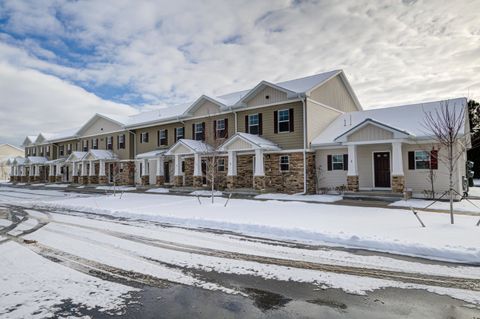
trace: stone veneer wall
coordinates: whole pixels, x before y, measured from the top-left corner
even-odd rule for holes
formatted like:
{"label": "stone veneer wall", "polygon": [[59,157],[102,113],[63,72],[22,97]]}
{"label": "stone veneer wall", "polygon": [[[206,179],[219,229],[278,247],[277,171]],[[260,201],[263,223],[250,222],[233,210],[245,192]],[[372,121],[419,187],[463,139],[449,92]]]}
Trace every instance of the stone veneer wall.
{"label": "stone veneer wall", "polygon": [[184,184],[186,186],[191,187],[193,186],[193,182],[194,162],[194,158],[185,158],[184,161],[185,168],[184,175],[185,175]]}
{"label": "stone veneer wall", "polygon": [[237,171],[236,182],[234,188],[253,188],[253,155],[238,155],[237,158]]}
{"label": "stone veneer wall", "polygon": [[119,169],[119,174],[117,184],[120,185],[133,185],[135,184],[134,180],[135,172],[135,165],[134,161],[130,161],[126,162],[121,162],[117,164],[120,168]]}

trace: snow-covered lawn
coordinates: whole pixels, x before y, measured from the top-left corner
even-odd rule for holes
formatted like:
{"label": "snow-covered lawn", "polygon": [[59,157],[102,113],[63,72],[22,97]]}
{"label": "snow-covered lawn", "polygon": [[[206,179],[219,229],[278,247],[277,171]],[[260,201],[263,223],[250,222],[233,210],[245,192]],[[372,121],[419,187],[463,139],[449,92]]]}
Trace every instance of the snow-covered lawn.
{"label": "snow-covered lawn", "polygon": [[[210,196],[212,195],[212,191],[208,190],[197,190],[199,191],[194,191],[190,193],[190,195],[199,196],[203,196],[205,197]],[[214,191],[213,194],[215,197],[219,197],[223,196],[223,193],[219,191]]]}
{"label": "snow-covered lawn", "polygon": [[0,318],[42,318],[51,317],[57,309],[55,306],[61,304],[63,300],[71,299],[71,303],[84,305],[89,309],[97,307],[103,312],[116,313],[123,307],[123,296],[137,289],[118,284],[109,282],[86,275],[43,258],[24,247],[14,242],[0,244]]}
{"label": "snow-covered lawn", "polygon": [[168,193],[169,191],[169,189],[165,188],[151,188],[153,189],[149,189],[145,192],[150,193]]}
{"label": "snow-covered lawn", "polygon": [[421,228],[410,210],[302,203],[298,202],[263,201],[233,199],[224,207],[226,199],[217,198],[214,205],[204,201],[200,206],[196,198],[188,196],[174,196],[168,195],[156,196],[128,193],[122,197],[104,196],[84,198],[76,198],[53,201],[37,201],[37,205],[56,208],[66,208],[109,215],[169,223],[192,227],[204,227],[235,231],[248,234],[272,238],[277,238],[361,248],[439,259],[466,262],[478,262],[480,258],[480,228],[475,226],[477,218],[470,216],[457,216],[455,225],[450,225],[448,215],[439,213],[419,213],[428,228]]}
{"label": "snow-covered lawn", "polygon": [[28,218],[28,219],[17,225],[15,228],[8,232],[9,235],[16,236],[22,233],[27,230],[29,230],[36,226],[37,226],[38,222],[36,219],[32,219]]}
{"label": "snow-covered lawn", "polygon": [[[480,200],[476,199],[470,199],[470,201],[464,200],[458,202],[454,202],[454,210],[456,211],[463,212],[480,213]],[[432,200],[414,199],[410,199],[406,201],[404,200],[397,201],[390,204],[389,206],[402,207],[425,208],[434,202]],[[446,211],[449,210],[449,205],[450,205],[448,201],[439,201],[427,208],[431,209],[444,210]]]}
{"label": "snow-covered lawn", "polygon": [[0,228],[7,227],[10,225],[11,225],[11,221],[6,219],[0,218]]}
{"label": "snow-covered lawn", "polygon": [[0,187],[0,203],[4,202],[21,203],[28,203],[35,202],[40,199],[44,201],[73,197],[84,196],[86,195],[71,193],[66,193],[60,190],[54,190],[46,189],[48,190],[34,189],[14,188],[8,187]]}
{"label": "snow-covered lawn", "polygon": [[71,185],[69,184],[49,184],[44,186],[47,186],[45,187],[60,188],[65,188]]}
{"label": "snow-covered lawn", "polygon": [[264,194],[258,195],[254,198],[259,199],[282,200],[295,201],[318,202],[322,202],[327,203],[342,200],[342,196],[338,195],[307,195],[295,194],[291,195],[287,194],[271,193],[273,194]]}
{"label": "snow-covered lawn", "polygon": [[469,189],[469,193],[468,191],[469,196],[480,197],[480,185],[474,187],[470,187]]}
{"label": "snow-covered lawn", "polygon": [[135,191],[136,189],[135,187],[123,186],[97,186],[96,189],[100,190],[104,190],[115,191],[113,190],[120,191]]}

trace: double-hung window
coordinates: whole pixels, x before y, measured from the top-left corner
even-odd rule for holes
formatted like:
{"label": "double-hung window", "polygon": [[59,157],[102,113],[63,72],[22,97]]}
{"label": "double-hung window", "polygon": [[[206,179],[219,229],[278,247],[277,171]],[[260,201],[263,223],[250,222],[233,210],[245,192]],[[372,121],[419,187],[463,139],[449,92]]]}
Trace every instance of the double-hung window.
{"label": "double-hung window", "polygon": [[43,156],[44,155],[43,151],[43,147],[41,145],[40,149],[39,153],[40,151],[40,156]]}
{"label": "double-hung window", "polygon": [[148,132],[142,132],[140,136],[140,142],[143,143],[148,143],[149,141],[149,136]]}
{"label": "double-hung window", "polygon": [[92,139],[92,148],[94,149],[98,149],[98,139]]}
{"label": "double-hung window", "polygon": [[106,138],[106,142],[107,150],[112,150],[113,148],[113,136],[109,136]]}
{"label": "double-hung window", "polygon": [[87,140],[83,140],[82,143],[82,148],[84,152],[87,152],[88,150],[88,142]]}
{"label": "double-hung window", "polygon": [[289,171],[289,156],[287,155],[284,155],[280,156],[280,171]]}
{"label": "double-hung window", "polygon": [[47,157],[50,156],[50,147],[48,144],[46,147],[46,155]]}
{"label": "double-hung window", "polygon": [[59,148],[59,156],[64,156],[64,145],[60,145]]}
{"label": "double-hung window", "polygon": [[175,142],[181,139],[184,139],[184,127],[179,127],[175,128],[175,130],[176,136],[175,134],[176,139]]}
{"label": "double-hung window", "polygon": [[217,171],[220,172],[224,172],[225,170],[225,159],[223,158],[219,158],[217,161]]}
{"label": "double-hung window", "polygon": [[415,151],[415,169],[429,169],[430,167],[430,153],[431,152],[419,150],[421,151]]}
{"label": "double-hung window", "polygon": [[69,156],[72,152],[72,144],[70,143],[68,144],[67,145],[67,153]]}
{"label": "double-hung window", "polygon": [[332,169],[335,170],[344,170],[344,155],[342,154],[338,154],[336,155],[332,155]]}
{"label": "double-hung window", "polygon": [[290,132],[290,110],[288,109],[284,109],[286,110],[279,110],[278,113],[278,132]]}
{"label": "double-hung window", "polygon": [[159,130],[158,135],[158,146],[163,146],[168,145],[168,141],[167,130],[165,129],[161,129],[163,130]]}
{"label": "double-hung window", "polygon": [[248,116],[248,133],[256,135],[258,135],[260,131],[259,128],[260,124],[259,119],[259,115],[257,114],[253,114]]}
{"label": "double-hung window", "polygon": [[204,134],[203,123],[195,123],[194,126],[194,134],[195,140],[203,140],[204,138]]}
{"label": "double-hung window", "polygon": [[227,136],[226,131],[227,133],[226,124],[226,120],[224,119],[220,119],[216,121],[216,130],[215,134],[217,138],[224,138]]}
{"label": "double-hung window", "polygon": [[125,149],[125,135],[123,134],[118,136],[118,148],[121,149]]}

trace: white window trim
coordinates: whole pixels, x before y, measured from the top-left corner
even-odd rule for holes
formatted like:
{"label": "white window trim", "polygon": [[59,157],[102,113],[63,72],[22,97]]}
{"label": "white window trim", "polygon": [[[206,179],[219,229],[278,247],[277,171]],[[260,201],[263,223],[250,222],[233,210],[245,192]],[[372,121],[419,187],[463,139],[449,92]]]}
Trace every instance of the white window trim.
{"label": "white window trim", "polygon": [[[258,134],[257,132],[258,136],[260,132],[260,124],[259,113],[254,113],[256,114],[249,114],[248,117],[248,132],[246,133],[252,134],[251,131],[251,127],[253,126],[257,126],[258,130],[257,128]],[[250,118],[254,116],[257,116],[257,124],[253,125],[250,124]]]}
{"label": "white window trim", "polygon": [[[429,151],[419,150],[415,150],[414,153],[414,162],[415,170],[430,170],[431,164],[431,155]],[[417,168],[417,156],[417,152],[427,153],[428,159],[428,168]],[[419,163],[421,161],[419,160],[418,160]]]}
{"label": "white window trim", "polygon": [[[277,125],[277,129],[278,133],[290,133],[290,110],[288,109],[277,110],[278,117],[276,125]],[[288,124],[288,130],[284,131],[281,131],[280,128],[280,123],[287,122]],[[288,115],[288,120],[280,120],[280,112],[283,112],[286,111]]]}
{"label": "white window trim", "polygon": [[[167,131],[167,129],[160,129],[159,132],[159,138],[158,142],[159,146],[163,146],[168,145]],[[163,145],[162,140],[166,140],[166,144],[164,144]],[[162,139],[162,134],[163,132],[165,136]]]}
{"label": "white window trim", "polygon": [[[279,158],[279,168],[280,172],[289,172],[290,170],[290,156],[288,155],[281,155]],[[286,170],[282,170],[282,164],[284,165],[288,165],[288,169]],[[282,163],[282,158],[287,158],[287,163]]]}
{"label": "white window trim", "polygon": [[[201,139],[197,139],[197,134],[202,134],[203,136],[204,132],[203,127],[203,123],[201,122],[194,124],[195,130],[194,134],[195,140],[203,140]],[[200,128],[200,131],[197,129]]]}
{"label": "white window trim", "polygon": [[[175,142],[179,140],[180,139],[184,139],[184,127],[176,127],[175,130],[176,140]],[[183,132],[181,133],[183,134],[179,135],[179,131]]]}
{"label": "white window trim", "polygon": [[[217,171],[220,172],[224,172],[225,170],[225,159],[223,158],[218,158],[217,161]],[[224,166],[223,167],[223,170],[219,170],[220,166]],[[220,160],[221,161],[224,163],[221,165],[219,164]]]}
{"label": "white window trim", "polygon": [[[332,154],[332,171],[341,171],[345,170],[344,155],[345,154]],[[336,163],[340,163],[342,164],[342,168],[335,168],[334,164]],[[337,161],[334,161],[334,157],[335,157],[338,156],[341,158],[341,162]]]}
{"label": "white window trim", "polygon": [[140,135],[140,141],[142,144],[147,143],[149,142],[144,140],[147,138],[145,137],[148,136],[148,132],[142,132]]}

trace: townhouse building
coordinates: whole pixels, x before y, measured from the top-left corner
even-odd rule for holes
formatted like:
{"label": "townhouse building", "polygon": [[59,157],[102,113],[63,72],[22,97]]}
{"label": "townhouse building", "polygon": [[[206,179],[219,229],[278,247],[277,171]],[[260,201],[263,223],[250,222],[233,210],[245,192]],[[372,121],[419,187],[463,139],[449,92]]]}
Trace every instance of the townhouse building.
{"label": "townhouse building", "polygon": [[[423,129],[422,123],[425,112],[437,110],[443,106],[443,101],[369,110],[363,110],[343,71],[337,70],[303,78],[277,83],[262,81],[251,89],[218,96],[203,95],[193,102],[125,117],[96,114],[81,127],[57,133],[42,133],[24,138],[25,160],[17,165],[13,180],[25,182],[67,182],[77,184],[129,184],[201,188],[213,182],[218,189],[242,189],[294,193],[315,193],[318,189],[381,190],[401,192],[409,187],[418,193],[428,188],[427,174],[432,168],[440,173],[439,191],[448,186],[445,182],[445,165],[437,161],[443,151]],[[457,190],[461,193],[466,172],[464,165],[458,165],[455,173]],[[466,108],[466,99],[461,98],[448,101],[459,113]],[[464,143],[468,146],[468,119],[462,128]]]}

